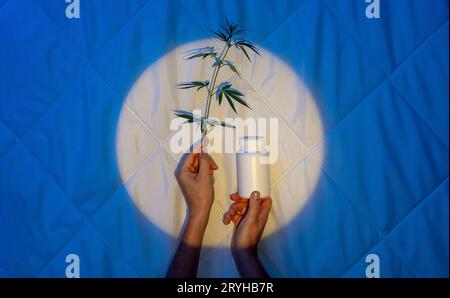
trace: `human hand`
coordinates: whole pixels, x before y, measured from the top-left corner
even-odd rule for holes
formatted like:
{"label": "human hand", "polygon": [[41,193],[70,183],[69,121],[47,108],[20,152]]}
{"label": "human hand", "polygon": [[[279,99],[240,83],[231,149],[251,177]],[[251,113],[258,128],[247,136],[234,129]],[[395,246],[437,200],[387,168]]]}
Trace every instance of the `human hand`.
{"label": "human hand", "polygon": [[233,254],[244,253],[256,254],[256,249],[266,224],[271,207],[272,202],[270,197],[261,199],[258,191],[254,191],[251,195],[250,199],[243,199],[237,194],[230,195],[230,198],[235,202],[230,206],[230,210],[224,215],[224,224],[228,224],[232,221],[234,222],[235,226],[232,242],[232,248]]}
{"label": "human hand", "polygon": [[200,253],[204,234],[208,222],[210,210],[214,199],[214,190],[213,185],[214,181],[213,172],[219,168],[211,157],[206,153],[202,152],[201,148],[205,145],[205,141],[202,145],[198,145],[191,152],[184,155],[179,164],[175,173],[176,178],[187,203],[189,214],[188,219],[180,235],[180,240],[178,247],[167,272],[167,276],[181,278],[196,277]]}
{"label": "human hand", "polygon": [[[213,189],[214,179],[213,172],[218,169],[218,166],[210,155],[200,150],[199,145],[189,153],[185,154],[184,159],[181,160],[179,168],[175,174],[178,183],[186,201],[189,212],[189,219],[208,219],[210,211],[214,198],[214,187]],[[202,146],[206,146],[204,142]]]}
{"label": "human hand", "polygon": [[258,191],[254,191],[251,195],[250,199],[243,199],[237,194],[233,194],[229,197],[236,203],[233,203],[229,210],[224,216],[224,224],[229,224],[232,220],[235,225],[232,241],[232,253],[238,270],[242,277],[252,277],[250,278],[261,277],[266,278],[268,276],[258,257],[257,251],[257,247],[267,221],[270,211],[272,202],[270,197],[261,199]]}

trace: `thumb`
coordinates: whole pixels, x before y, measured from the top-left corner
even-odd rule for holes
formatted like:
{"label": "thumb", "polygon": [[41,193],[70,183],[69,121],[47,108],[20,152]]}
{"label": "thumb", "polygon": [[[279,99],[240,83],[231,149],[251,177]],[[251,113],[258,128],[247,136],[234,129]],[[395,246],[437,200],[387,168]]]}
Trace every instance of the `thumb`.
{"label": "thumb", "polygon": [[199,173],[198,171],[199,176],[203,177],[206,176],[210,176],[210,162],[209,157],[207,153],[200,153],[199,156]]}
{"label": "thumb", "polygon": [[260,206],[260,194],[258,191],[254,191],[251,195],[249,201],[249,205],[248,209],[247,216],[251,219],[257,220],[258,215]]}

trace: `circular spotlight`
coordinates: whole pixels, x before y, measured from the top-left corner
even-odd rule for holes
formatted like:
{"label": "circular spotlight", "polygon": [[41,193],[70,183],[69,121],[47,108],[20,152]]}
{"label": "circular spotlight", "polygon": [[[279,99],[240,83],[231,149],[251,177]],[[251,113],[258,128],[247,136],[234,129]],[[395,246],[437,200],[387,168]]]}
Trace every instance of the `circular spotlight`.
{"label": "circular spotlight", "polygon": [[[210,79],[212,60],[183,60],[185,52],[191,49],[214,45],[220,47],[215,40],[201,40],[177,47],[149,66],[136,81],[125,100],[118,123],[116,146],[118,164],[122,179],[133,202],[150,221],[166,233],[176,237],[182,227],[186,212],[186,205],[173,174],[182,153],[171,151],[170,138],[176,133],[170,130],[170,122],[174,118],[172,109],[181,109],[187,110],[204,109],[207,91],[203,89],[198,92],[194,89],[180,90],[176,88],[176,84],[183,81]],[[264,235],[268,236],[290,222],[301,210],[314,191],[320,175],[320,164],[324,160],[322,146],[316,146],[323,138],[322,120],[314,99],[305,84],[287,64],[271,52],[262,48],[260,57],[254,56],[251,63],[237,51],[232,53],[229,58],[239,69],[240,77],[227,68],[222,68],[219,81],[229,81],[246,95],[246,99],[252,109],[238,108],[238,117],[278,118],[278,160],[270,165],[273,207]],[[215,199],[203,245],[212,246],[228,245],[232,225],[226,226],[222,225],[222,216],[231,203],[228,195],[236,191],[236,163],[234,154],[211,153],[220,167],[215,176]],[[212,102],[211,116],[221,119],[236,116],[230,108],[223,104],[219,107],[217,102]]]}

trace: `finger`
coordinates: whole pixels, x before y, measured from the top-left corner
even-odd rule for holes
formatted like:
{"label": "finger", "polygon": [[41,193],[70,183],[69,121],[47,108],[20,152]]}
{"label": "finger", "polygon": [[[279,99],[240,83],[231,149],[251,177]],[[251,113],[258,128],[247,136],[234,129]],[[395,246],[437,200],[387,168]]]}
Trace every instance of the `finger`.
{"label": "finger", "polygon": [[226,216],[224,219],[223,223],[225,224],[223,225],[229,225],[231,222],[231,216]]}
{"label": "finger", "polygon": [[227,225],[231,222],[231,216],[229,212],[226,212],[223,216],[223,222],[226,226]]}
{"label": "finger", "polygon": [[197,153],[194,159],[194,163],[193,161],[192,167],[194,168],[195,172],[198,172],[199,162],[199,157]]}
{"label": "finger", "polygon": [[251,219],[257,219],[260,207],[260,195],[258,191],[254,191],[251,195],[249,201],[248,211],[246,217],[248,216]]}
{"label": "finger", "polygon": [[235,215],[231,216],[231,221],[236,224],[237,221],[238,223],[238,221],[242,216],[238,214],[233,214]]}
{"label": "finger", "polygon": [[242,215],[244,215],[248,205],[248,202],[246,201],[240,201],[233,203],[230,207],[230,212],[235,213]]}
{"label": "finger", "polygon": [[241,199],[240,195],[236,192],[237,193],[234,193],[230,195],[230,199],[233,201],[240,201]]}
{"label": "finger", "polygon": [[210,155],[208,155],[210,163],[210,165],[211,169],[216,170],[219,168],[217,164],[214,160]]}
{"label": "finger", "polygon": [[199,146],[198,144],[195,150],[197,150],[194,152],[199,152],[198,157],[195,161],[195,164],[197,171],[195,172],[199,172],[200,156],[202,153],[206,154],[208,161],[210,169],[210,174],[213,174],[213,171],[218,169],[218,165],[217,164],[213,159],[207,152],[207,146],[209,143],[209,139],[206,137],[204,137],[200,143]]}
{"label": "finger", "polygon": [[262,219],[267,218],[270,212],[272,204],[272,200],[269,196],[268,198],[264,199],[261,200],[260,211],[259,209],[260,218]]}
{"label": "finger", "polygon": [[181,165],[178,171],[179,172],[184,172],[188,171],[190,172],[192,171],[192,167],[196,158],[198,157],[198,153],[185,153],[180,161]]}
{"label": "finger", "polygon": [[243,217],[241,215],[241,218],[240,216],[236,222],[234,222],[235,226],[235,228],[237,228],[242,220]]}
{"label": "finger", "polygon": [[264,229],[264,228],[266,224],[267,223],[271,208],[272,202],[271,198],[269,197],[265,199],[263,199],[261,200],[261,204],[260,211],[258,217],[258,224],[260,228],[260,229]]}
{"label": "finger", "polygon": [[204,178],[212,175],[210,173],[209,158],[207,153],[200,153],[199,156],[199,173],[198,171],[199,176]]}
{"label": "finger", "polygon": [[[247,209],[247,202],[239,201],[241,202],[236,202],[231,205],[229,210],[226,214],[226,224],[229,224],[230,221],[232,221],[236,224],[245,213]],[[224,219],[224,224],[225,222],[225,217]]]}
{"label": "finger", "polygon": [[192,164],[190,165],[189,166],[188,170],[193,173],[198,173],[199,161],[198,154],[195,154],[193,160]]}

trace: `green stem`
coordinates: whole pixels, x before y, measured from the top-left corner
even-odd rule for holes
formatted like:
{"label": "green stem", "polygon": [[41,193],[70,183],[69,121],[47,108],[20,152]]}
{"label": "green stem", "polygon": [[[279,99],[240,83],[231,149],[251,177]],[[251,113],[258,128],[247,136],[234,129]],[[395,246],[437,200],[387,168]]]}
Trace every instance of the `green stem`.
{"label": "green stem", "polygon": [[[224,48],[220,57],[220,61],[216,67],[215,68],[213,73],[213,77],[211,82],[211,86],[209,90],[204,119],[208,119],[209,118],[210,108],[215,87],[219,71],[226,56],[228,52],[231,47],[231,43],[227,42],[226,46]],[[204,131],[203,128],[203,123],[201,123],[202,137],[202,141],[205,136],[206,136],[207,132],[207,127]]]}

